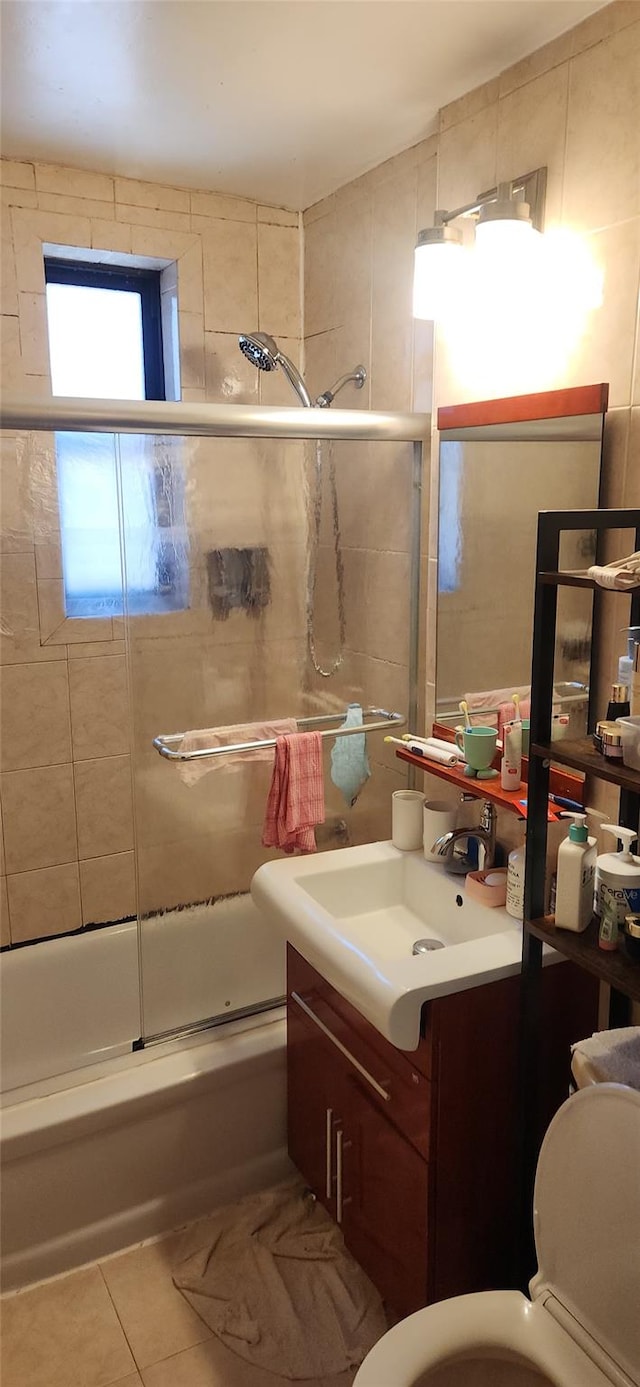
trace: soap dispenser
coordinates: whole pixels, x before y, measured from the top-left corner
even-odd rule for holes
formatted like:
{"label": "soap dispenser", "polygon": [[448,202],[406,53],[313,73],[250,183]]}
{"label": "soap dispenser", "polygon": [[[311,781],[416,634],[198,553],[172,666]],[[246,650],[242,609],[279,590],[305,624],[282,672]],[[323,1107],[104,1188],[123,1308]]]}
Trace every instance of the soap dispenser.
{"label": "soap dispenser", "polygon": [[562,816],[574,819],[567,837],[561,844],[558,851],[555,916],[555,923],[558,928],[580,932],[587,928],[593,916],[593,892],[596,863],[596,839],[588,836],[586,814],[574,813]]}
{"label": "soap dispenser", "polygon": [[637,838],[637,833],[633,830],[622,826],[604,823],[602,827],[603,831],[614,834],[622,845],[622,851],[609,851],[598,856],[596,864],[594,908],[597,917],[602,916],[605,904],[609,912],[614,906],[618,927],[622,931],[626,915],[640,913],[640,859],[631,852],[631,845]]}

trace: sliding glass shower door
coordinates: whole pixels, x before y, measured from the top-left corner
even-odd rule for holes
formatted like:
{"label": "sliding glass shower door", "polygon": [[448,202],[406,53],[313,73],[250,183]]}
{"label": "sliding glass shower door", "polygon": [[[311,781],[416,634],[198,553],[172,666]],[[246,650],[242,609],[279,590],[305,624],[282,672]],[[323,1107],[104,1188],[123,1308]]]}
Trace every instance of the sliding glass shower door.
{"label": "sliding glass shower door", "polygon": [[[125,600],[124,630],[133,723],[134,811],[144,1039],[248,1013],[278,1002],[284,992],[284,946],[252,904],[248,889],[257,866],[278,853],[261,845],[273,755],[231,754],[183,762],[165,758],[154,743],[159,737],[180,750],[179,734],[194,733],[196,746],[207,746],[207,730],[240,742],[276,720],[328,717],[327,731],[338,726],[350,703],[407,715],[411,695],[411,590],[415,572],[413,444],[359,441],[118,435]],[[316,832],[320,851],[390,836],[390,792],[407,782],[404,771],[380,730],[353,744],[354,755],[331,766],[335,737],[324,738],[326,821]]]}

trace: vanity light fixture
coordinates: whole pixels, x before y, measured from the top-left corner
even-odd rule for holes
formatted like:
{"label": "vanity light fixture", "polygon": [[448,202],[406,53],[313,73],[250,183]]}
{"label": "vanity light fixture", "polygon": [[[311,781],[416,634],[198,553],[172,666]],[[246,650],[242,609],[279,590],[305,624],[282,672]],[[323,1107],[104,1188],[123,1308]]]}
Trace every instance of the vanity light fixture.
{"label": "vanity light fixture", "polygon": [[526,245],[542,230],[546,184],[546,168],[542,168],[510,181],[502,182],[489,191],[481,194],[474,202],[451,211],[437,210],[434,217],[434,227],[420,230],[415,250],[414,287],[414,317],[433,321],[441,316],[453,298],[463,270],[465,255],[462,229],[452,226],[453,222],[463,219],[474,222],[477,248],[484,254],[490,253],[511,259],[520,254]]}

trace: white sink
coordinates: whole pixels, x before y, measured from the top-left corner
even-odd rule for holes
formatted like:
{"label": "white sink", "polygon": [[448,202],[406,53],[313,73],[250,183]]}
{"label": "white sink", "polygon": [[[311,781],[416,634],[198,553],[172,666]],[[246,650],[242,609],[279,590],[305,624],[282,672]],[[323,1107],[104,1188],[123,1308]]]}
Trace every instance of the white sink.
{"label": "white sink", "polygon": [[[425,1001],[515,974],[521,969],[522,926],[502,908],[489,908],[466,896],[465,879],[445,873],[443,866],[427,862],[421,853],[400,852],[390,842],[373,844],[266,863],[256,871],[251,889],[254,900],[284,937],[395,1046],[412,1051],[419,1043],[421,1006]],[[427,938],[445,946],[414,956],[413,943]]]}

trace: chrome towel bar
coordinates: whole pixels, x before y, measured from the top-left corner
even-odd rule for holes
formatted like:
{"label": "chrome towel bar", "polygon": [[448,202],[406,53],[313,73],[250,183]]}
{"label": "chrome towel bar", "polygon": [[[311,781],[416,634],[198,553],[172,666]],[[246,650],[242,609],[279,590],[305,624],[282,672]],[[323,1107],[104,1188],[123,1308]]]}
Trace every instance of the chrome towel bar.
{"label": "chrome towel bar", "polygon": [[[321,737],[334,737],[361,734],[406,725],[406,717],[398,712],[392,712],[379,708],[370,707],[363,710],[363,717],[376,719],[374,721],[357,726],[335,729],[335,724],[343,723],[347,709],[339,713],[296,719],[299,730],[315,728],[324,723],[333,723],[334,727],[319,731]],[[175,749],[184,738],[185,733],[158,735],[153,741],[153,745],[162,757],[175,761],[187,761],[232,753],[241,753],[275,747],[277,738],[273,738],[243,743],[235,743],[209,748],[202,748],[186,752]]]}

